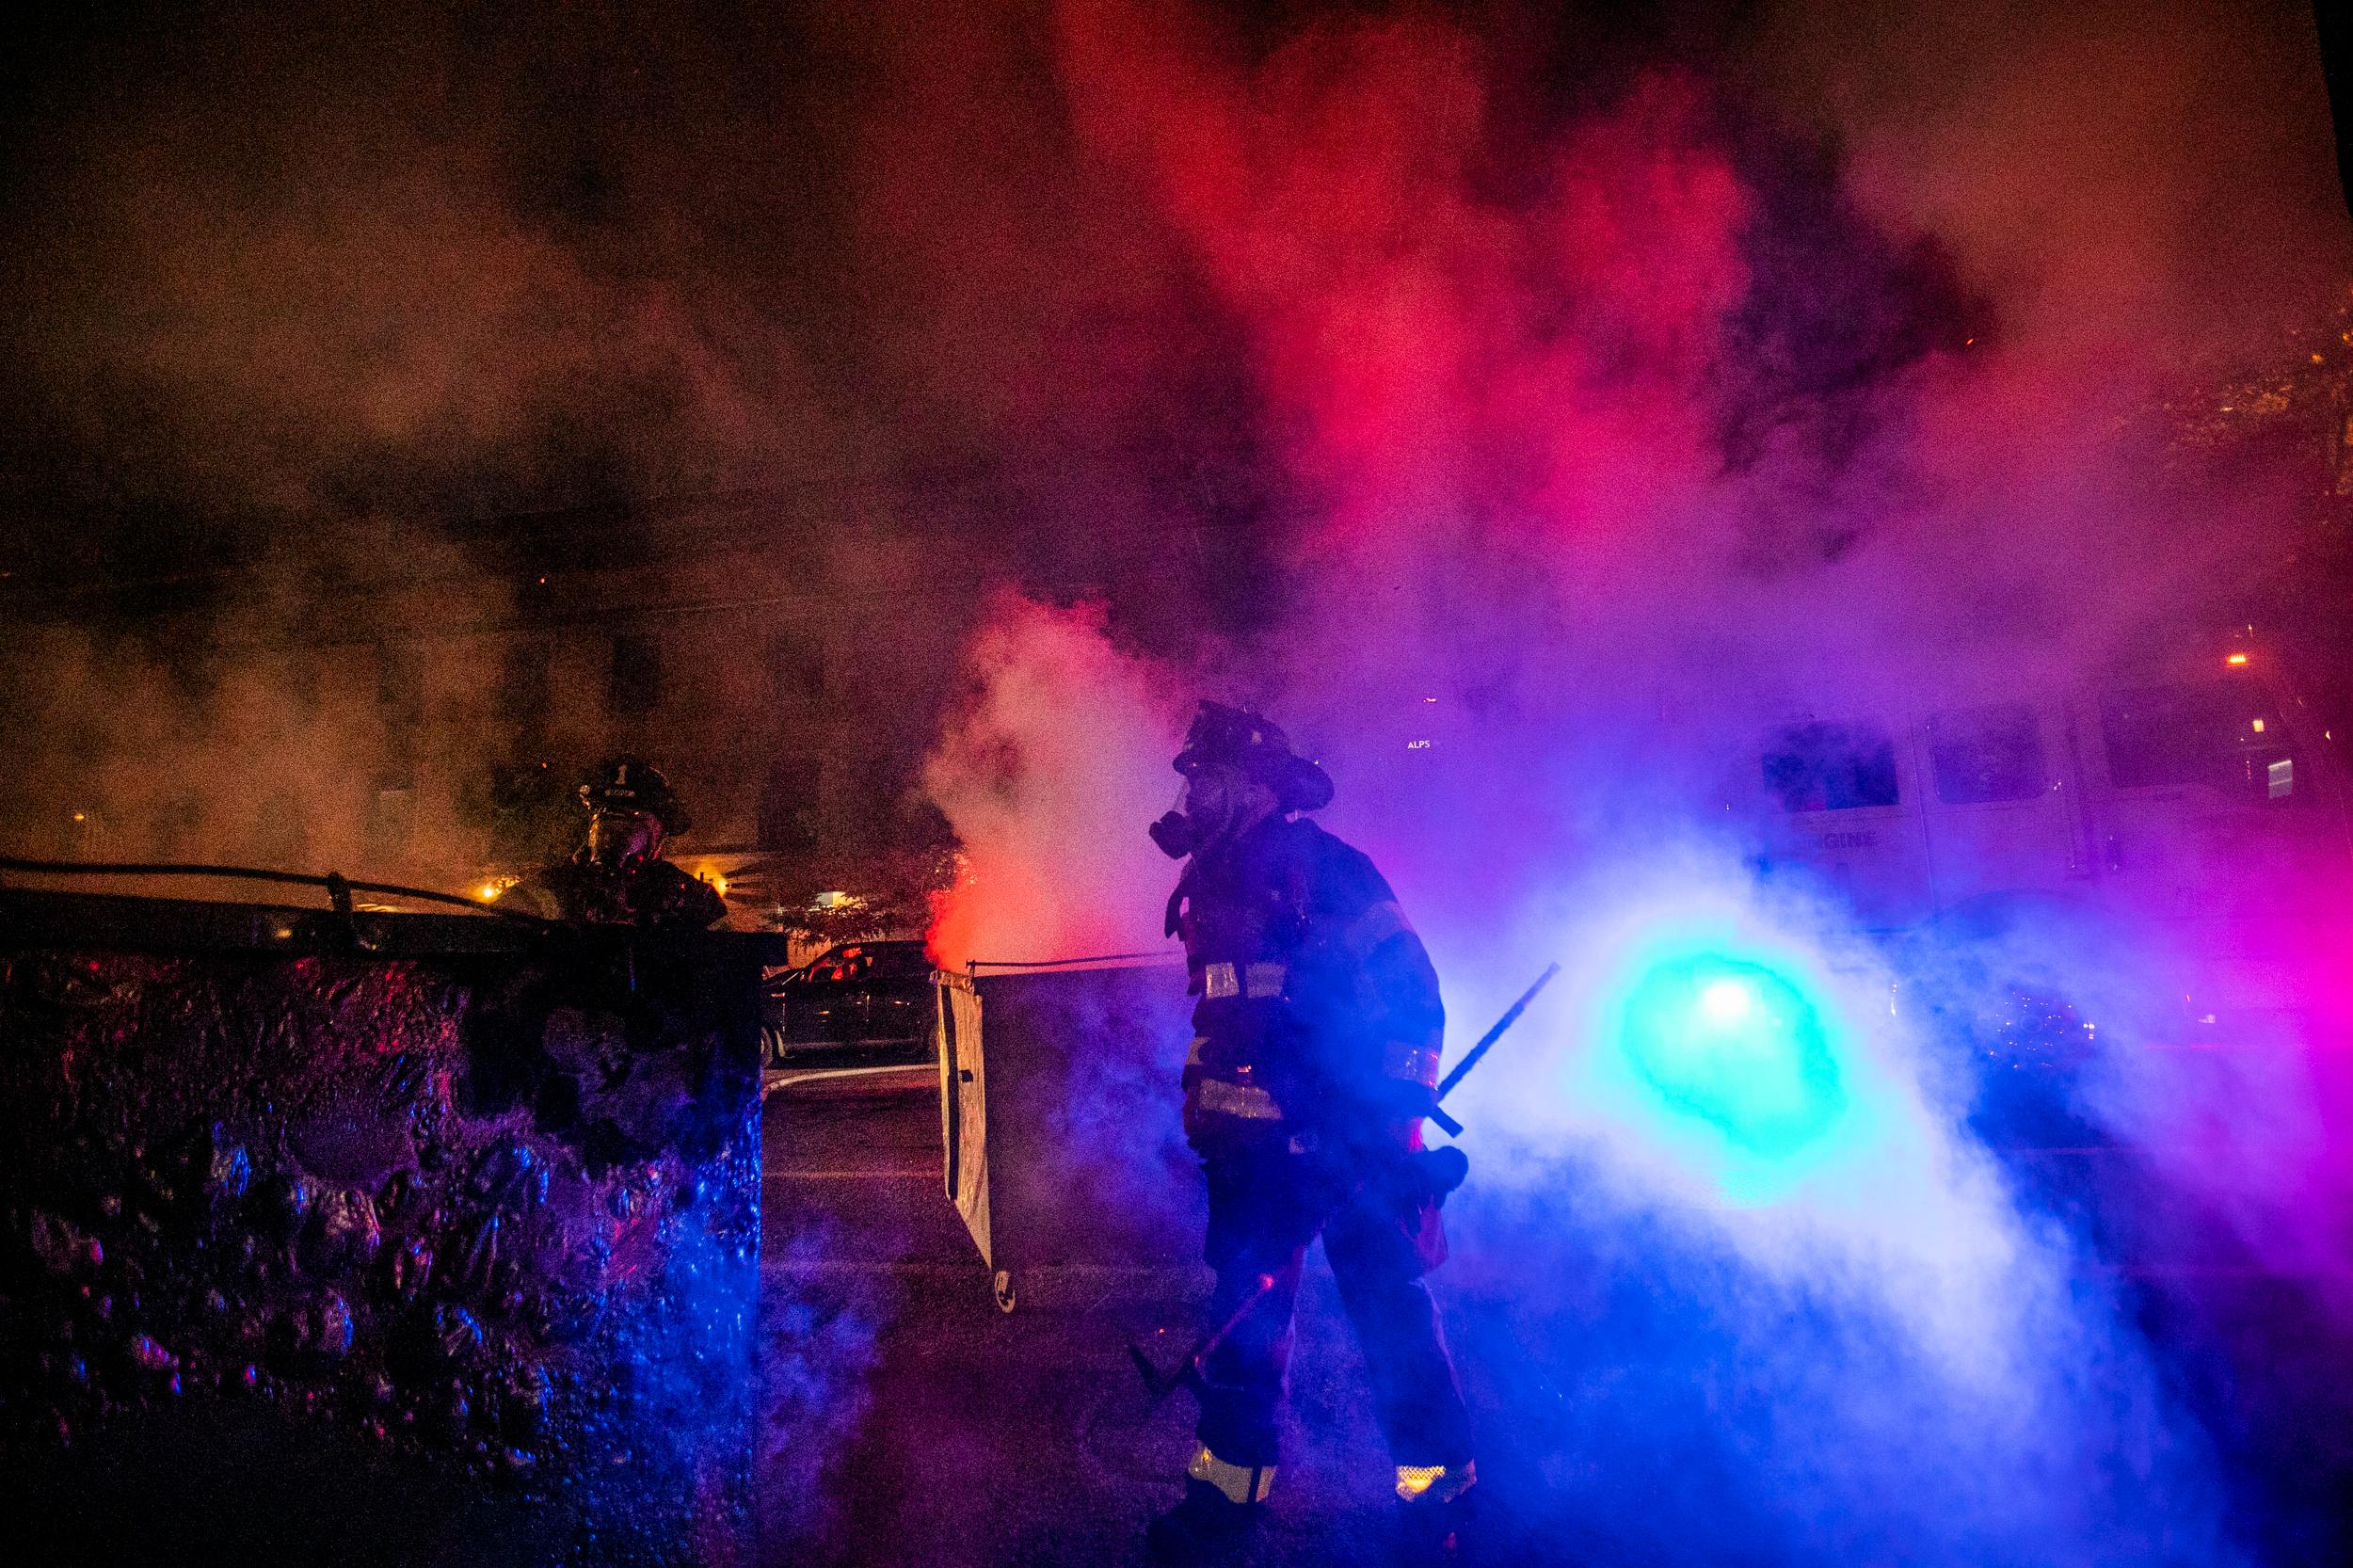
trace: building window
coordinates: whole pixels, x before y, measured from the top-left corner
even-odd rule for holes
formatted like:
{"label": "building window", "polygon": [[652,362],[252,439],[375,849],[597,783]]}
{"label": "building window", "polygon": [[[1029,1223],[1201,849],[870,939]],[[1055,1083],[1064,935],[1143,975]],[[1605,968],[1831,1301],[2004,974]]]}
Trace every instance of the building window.
{"label": "building window", "polygon": [[568,778],[543,761],[492,766],[485,792],[491,858],[499,864],[513,867],[551,864],[563,860],[578,847],[586,818]]}
{"label": "building window", "polygon": [[497,717],[507,730],[527,734],[537,734],[546,723],[550,694],[547,649],[533,641],[513,642],[504,650],[496,696]]}
{"label": "building window", "polygon": [[814,758],[792,757],[781,760],[771,772],[760,803],[758,824],[759,847],[765,852],[805,853],[815,848],[819,836],[818,825],[823,780],[822,766]]}
{"label": "building window", "polygon": [[302,871],[309,851],[303,800],[292,792],[280,790],[264,798],[253,819],[250,842],[256,863],[267,869]]}
{"label": "building window", "polygon": [[663,677],[659,645],[652,636],[640,633],[621,633],[613,640],[607,696],[607,712],[617,717],[639,717],[648,714],[661,704]]}
{"label": "building window", "polygon": [[376,679],[376,701],[384,722],[391,728],[405,728],[417,725],[423,717],[423,673],[421,654],[413,644],[383,644],[377,648]]}
{"label": "building window", "polygon": [[412,779],[403,773],[378,776],[366,824],[366,849],[370,859],[377,864],[399,863],[407,857],[414,831],[415,797]]}
{"label": "building window", "polygon": [[801,632],[780,632],[769,639],[767,664],[775,700],[783,705],[812,706],[820,704],[827,695],[828,663],[823,639]]}
{"label": "building window", "polygon": [[109,830],[108,814],[96,800],[87,800],[75,805],[64,814],[62,838],[67,857],[91,861],[103,861],[113,857],[113,836]]}

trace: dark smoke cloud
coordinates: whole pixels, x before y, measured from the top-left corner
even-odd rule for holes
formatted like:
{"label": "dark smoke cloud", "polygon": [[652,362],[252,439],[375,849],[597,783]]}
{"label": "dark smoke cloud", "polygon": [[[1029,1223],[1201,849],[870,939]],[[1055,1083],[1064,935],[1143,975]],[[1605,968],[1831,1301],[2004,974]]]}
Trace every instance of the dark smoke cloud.
{"label": "dark smoke cloud", "polygon": [[1843,5],[1775,8],[1737,63],[1738,73],[1794,117],[1831,129],[1849,151],[1856,191],[1887,223],[1934,232],[1956,250],[1968,275],[1997,293],[2016,334],[2125,356],[2135,365],[2237,346],[2246,332],[2275,329],[2327,303],[2342,286],[2348,242],[2335,182],[2316,36],[2307,8],[2253,3],[2167,8],[2102,4],[2038,8],[1991,1],[1917,10]]}
{"label": "dark smoke cloud", "polygon": [[[1649,915],[1771,944],[1857,1016],[1896,967],[1837,903],[1755,886],[1724,792],[1761,723],[1809,712],[1963,702],[2068,683],[2231,598],[2230,584],[2288,549],[2294,475],[2259,467],[2218,486],[2171,461],[2152,395],[2216,360],[2250,360],[2339,297],[2348,269],[2305,11],[2284,3],[2217,8],[1788,7],[1721,18],[1666,5],[1633,20],[1497,8],[893,7],[672,17],[557,9],[359,11],[303,26],[220,14],[121,26],[27,52],[15,71],[5,442],[19,555],[84,565],[183,553],[292,518],[461,517],[589,500],[773,488],[862,536],[874,518],[930,541],[958,581],[1031,589],[992,605],[927,780],[970,856],[965,941],[1014,958],[1155,940],[1161,895],[1140,830],[1170,792],[1164,747],[1192,691],[1266,702],[1341,782],[1332,824],[1376,854],[1432,940],[1459,1020],[1483,1020],[1551,955],[1584,970],[1474,1096],[1492,1207],[1465,1211],[1465,1278],[1509,1259],[1533,1370],[1575,1383],[1593,1428],[1551,1456],[1571,1500],[1691,1483],[1673,1464],[1695,1444],[1763,1539],[1797,1555],[1807,1517],[1849,1519],[1850,1560],[2233,1560],[2205,1442],[2118,1301],[2083,1299],[2080,1237],[2025,1200],[1961,1119],[1948,1041],[1912,1015],[1859,1036],[1855,1072],[1890,1146],[1776,1204],[1720,1209],[1673,1144],[1602,1090],[1572,1100],[1628,921]],[[65,776],[124,766],[133,749],[96,720],[120,703],[178,776],[237,784],[289,750],[316,799],[376,742],[249,648],[209,662],[204,702],[181,695],[177,655],[128,664],[104,634],[55,648],[8,632],[20,670],[58,672],[24,748]],[[2288,1224],[2303,1173],[2343,1156],[2325,1098],[2254,1074],[2203,1169],[2242,1233],[2307,1257],[2333,1222]],[[2116,1055],[2093,1110],[2153,1148],[2185,1091]],[[1656,1288],[1706,1330],[1589,1306],[1587,1265]],[[1688,1402],[1690,1387],[1761,1387],[1759,1425],[1731,1438]],[[2070,1511],[2093,1455],[2025,1443],[2010,1411],[2126,1455]],[[2153,937],[2128,927],[2099,950],[2114,973],[2161,970]],[[297,544],[281,577],[295,598],[319,559]],[[945,596],[915,613],[952,626],[974,610]],[[1966,1462],[1930,1488],[1940,1439]]]}
{"label": "dark smoke cloud", "polygon": [[223,14],[90,44],[79,70],[47,86],[57,102],[20,139],[28,184],[14,336],[26,373],[16,384],[49,439],[31,455],[69,489],[309,516],[372,504],[539,504],[612,486],[637,492],[704,487],[791,450],[786,436],[824,423],[786,341],[767,323],[751,335],[631,216],[638,171],[588,137],[587,106],[531,102],[536,71],[548,68],[590,98],[608,98],[619,62],[509,56],[452,23],[288,25]]}
{"label": "dark smoke cloud", "polygon": [[[2320,308],[2345,258],[2342,218],[2327,210],[2325,138],[2274,167],[2284,122],[2313,130],[2315,66],[2290,71],[2295,18],[2264,21],[2255,64],[2216,68],[2213,32],[2161,19],[2000,29],[1912,120],[1897,112],[1943,35],[1867,24],[1819,41],[1794,21],[1723,44],[1724,81],[1670,69],[1610,83],[1576,109],[1525,119],[1516,60],[1433,12],[1317,20],[1265,48],[1165,8],[1079,7],[1062,16],[1064,82],[1082,138],[1150,194],[1241,321],[1302,527],[1287,543],[1299,603],[1256,662],[1264,696],[1298,689],[1300,728],[1335,748],[1401,744],[1385,698],[1402,685],[1504,725],[1512,765],[1482,756],[1449,781],[1490,802],[1515,774],[1560,800],[1546,733],[1721,706],[1705,677],[1734,664],[1763,707],[1804,706],[1826,670],[1847,687],[1974,686],[2083,669],[2281,549],[2289,513],[2275,484],[2201,491],[2168,472],[2145,400],[2164,376],[2213,350],[2219,323]],[[1847,100],[1889,104],[1879,137],[1833,113]],[[1794,124],[1743,76],[1805,107]],[[2087,72],[2110,34],[2121,64]],[[2217,208],[2235,191],[2261,192],[2220,222]],[[1809,70],[1844,85],[1800,98]]]}
{"label": "dark smoke cloud", "polygon": [[[1078,868],[1124,860],[1133,840],[1032,831],[1028,824],[1112,822],[1167,775],[1146,745],[1098,747],[1105,772],[1021,765],[1135,728],[1136,693],[1193,688],[1269,705],[1341,781],[1332,824],[1375,853],[1424,925],[1462,1023],[1477,1028],[1549,955],[1569,960],[1565,988],[1465,1098],[1490,1197],[1467,1199],[1462,1227],[1473,1315],[1488,1290],[1519,1304],[1490,1350],[1541,1384],[1585,1379],[1581,1431],[1543,1460],[1598,1476],[1585,1507],[1714,1475],[1725,1527],[1616,1525],[1642,1556],[1961,1561],[2259,1560],[2268,1541],[2311,1537],[2311,1516],[2266,1514],[2232,1405],[2183,1384],[2269,1373],[2260,1347],[2145,1338],[2146,1314],[2226,1317],[2222,1292],[2090,1289],[2110,1236],[1996,1155],[1974,1120],[1962,1008],[2055,979],[2103,1032],[2073,1109],[2174,1196],[2161,1242],[2245,1247],[2292,1271],[2342,1256],[2345,1103],[2320,1055],[2185,1066],[2147,1008],[2185,973],[2181,938],[2137,910],[1977,944],[1939,930],[1890,947],[1837,892],[1758,880],[1753,737],[1793,715],[1921,711],[2102,684],[2122,659],[2201,639],[2238,584],[2296,551],[2304,472],[2236,467],[2224,482],[2177,461],[2154,401],[2217,362],[2274,360],[2342,291],[2348,260],[2302,13],[2281,8],[2189,19],[2099,9],[1791,12],[1548,99],[1507,35],[1429,9],[1329,13],[1252,32],[1199,9],[1088,5],[1060,8],[1057,61],[1081,146],[1145,194],[1241,330],[1289,517],[1285,613],[1251,641],[1191,660],[1103,640],[1099,666],[1069,649],[1092,623],[1024,604],[1003,618],[1052,657],[1012,661],[991,632],[986,700],[950,755],[1001,744],[990,812],[941,792],[977,862],[1002,851],[998,888],[1096,886]],[[1682,952],[1767,952],[1843,1022],[1844,1131],[1799,1168],[1761,1168],[1667,1117],[1609,1047],[1630,973]],[[2322,927],[2289,988],[2327,1004],[2342,924]],[[1658,1304],[1597,1315],[1578,1272],[1599,1268]],[[2280,888],[2342,899],[2342,866]],[[1740,1421],[1705,1390],[1745,1389]],[[963,920],[1022,921],[1018,901]]]}
{"label": "dark smoke cloud", "polygon": [[[782,551],[806,550],[844,600],[952,629],[971,617],[975,577],[1087,586],[1159,575],[1170,540],[1240,536],[1251,462],[1245,388],[1177,253],[1071,152],[1039,22],[988,8],[646,18],[524,6],[489,17],[426,7],[346,9],[297,23],[230,11],[94,18],[86,34],[25,40],[9,87],[10,278],[0,323],[7,572],[28,626],[60,616],[86,626],[90,653],[12,629],[13,732],[40,776],[38,813],[132,782],[139,817],[159,776],[200,798],[180,853],[235,859],[260,776],[318,856],[363,838],[351,802],[398,760],[355,704],[307,697],[297,647],[324,623],[395,617],[406,600],[467,602],[488,622],[515,612],[501,515],[528,513],[539,560],[658,528],[630,508],[768,496]],[[1122,618],[1163,647],[1197,636],[1200,570],[1175,594],[1137,599]],[[299,744],[237,727],[183,687],[302,710]],[[689,561],[648,599],[709,597]],[[457,774],[483,760],[464,742],[429,760]],[[479,861],[456,831],[434,859]],[[92,586],[124,577],[142,585],[124,600]]]}

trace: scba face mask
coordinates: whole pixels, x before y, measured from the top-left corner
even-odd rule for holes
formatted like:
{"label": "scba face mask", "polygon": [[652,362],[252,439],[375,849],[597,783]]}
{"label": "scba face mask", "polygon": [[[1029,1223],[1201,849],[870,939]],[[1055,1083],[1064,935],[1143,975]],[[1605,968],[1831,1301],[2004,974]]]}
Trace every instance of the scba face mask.
{"label": "scba face mask", "polygon": [[600,810],[592,814],[588,837],[588,857],[593,863],[616,872],[631,872],[658,856],[663,835],[659,823],[651,815],[643,812]]}
{"label": "scba face mask", "polygon": [[1183,859],[1193,853],[1196,846],[1193,823],[1180,811],[1173,809],[1151,824],[1147,830],[1155,845],[1171,859]]}
{"label": "scba face mask", "polygon": [[1231,814],[1231,790],[1220,774],[1209,772],[1190,776],[1180,788],[1174,808],[1153,824],[1149,831],[1156,844],[1172,858],[1182,858],[1215,843]]}
{"label": "scba face mask", "polygon": [[1231,825],[1239,802],[1238,780],[1222,770],[1210,770],[1190,776],[1180,789],[1175,808],[1151,824],[1148,831],[1155,844],[1172,859],[1181,859],[1217,843]]}
{"label": "scba face mask", "polygon": [[1150,824],[1147,830],[1155,845],[1171,859],[1184,859],[1207,841],[1198,820],[1189,810],[1195,798],[1193,781],[1189,779],[1180,787],[1173,808]]}

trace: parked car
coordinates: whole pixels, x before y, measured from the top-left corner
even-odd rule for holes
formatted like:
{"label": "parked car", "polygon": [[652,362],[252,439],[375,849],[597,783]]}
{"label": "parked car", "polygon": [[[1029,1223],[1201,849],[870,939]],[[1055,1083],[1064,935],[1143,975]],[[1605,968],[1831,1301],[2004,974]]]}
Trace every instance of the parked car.
{"label": "parked car", "polygon": [[936,1061],[935,1032],[937,1009],[933,968],[920,939],[858,941],[838,945],[807,965],[776,977],[768,984],[763,1023],[763,1055],[771,1068],[865,1067],[922,1064]]}

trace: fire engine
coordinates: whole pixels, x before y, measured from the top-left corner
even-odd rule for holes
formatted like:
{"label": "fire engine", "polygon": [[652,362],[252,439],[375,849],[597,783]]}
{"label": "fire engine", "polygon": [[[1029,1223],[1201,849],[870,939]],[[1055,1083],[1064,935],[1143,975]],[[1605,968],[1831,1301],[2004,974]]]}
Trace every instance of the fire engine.
{"label": "fire engine", "polygon": [[2214,652],[2121,666],[2071,688],[1991,700],[1801,713],[1766,727],[1742,770],[1747,821],[1754,824],[1762,872],[1818,882],[1870,929],[1938,938],[2022,932],[2067,947],[2084,996],[2096,996],[2120,974],[2165,977],[2166,996],[2143,999],[2139,1031],[2190,1044],[2309,1039],[2316,1023],[2343,1032],[2337,987],[2313,984],[2343,962],[2353,920],[2353,831],[2348,830],[2346,773],[2339,739],[2263,649],[2244,643]]}

